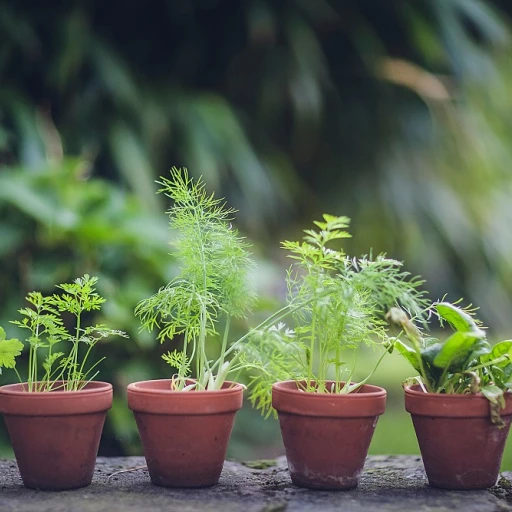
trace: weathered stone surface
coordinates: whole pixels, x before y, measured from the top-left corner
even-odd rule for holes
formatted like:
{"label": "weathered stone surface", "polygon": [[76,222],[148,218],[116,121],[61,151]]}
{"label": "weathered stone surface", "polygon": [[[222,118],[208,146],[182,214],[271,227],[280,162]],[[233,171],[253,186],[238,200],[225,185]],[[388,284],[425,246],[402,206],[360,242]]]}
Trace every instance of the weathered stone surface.
{"label": "weathered stone surface", "polygon": [[[464,511],[493,512],[512,510],[512,473],[505,473],[497,487],[490,491],[445,491],[428,487],[420,458],[409,456],[373,456],[368,459],[360,486],[355,490],[334,492],[310,491],[296,487],[291,483],[283,457],[271,462],[244,464],[226,461],[220,484],[212,488],[199,490],[169,489],[153,486],[150,482],[142,457],[118,458],[99,458],[92,486],[78,490],[59,492],[46,492],[24,489],[14,461],[0,461],[0,511],[25,512],[121,512],[198,511],[203,512],[224,511],[264,512],[323,511],[365,512],[374,510],[399,512],[424,511]],[[139,468],[129,472],[115,473],[131,468]]]}

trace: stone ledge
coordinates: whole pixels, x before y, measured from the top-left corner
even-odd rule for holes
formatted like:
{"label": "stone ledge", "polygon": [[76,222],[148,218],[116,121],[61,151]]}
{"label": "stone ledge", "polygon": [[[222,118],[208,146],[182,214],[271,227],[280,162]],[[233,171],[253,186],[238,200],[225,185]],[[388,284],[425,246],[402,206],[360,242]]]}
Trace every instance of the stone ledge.
{"label": "stone ledge", "polygon": [[11,460],[0,461],[0,511],[25,512],[149,512],[172,511],[188,512],[197,511],[285,512],[320,510],[324,512],[336,511],[357,512],[379,511],[408,512],[418,510],[439,512],[452,510],[487,512],[512,511],[512,473],[503,473],[498,486],[488,491],[446,491],[428,487],[420,458],[413,456],[370,456],[367,461],[360,486],[356,490],[334,492],[314,491],[298,488],[291,483],[283,457],[261,464],[243,464],[227,460],[219,485],[208,489],[191,490],[162,488],[150,484],[147,470],[141,469],[115,474],[119,471],[144,466],[145,462],[142,457],[112,458],[98,458],[92,486],[73,491],[47,492],[24,489],[15,462]]}

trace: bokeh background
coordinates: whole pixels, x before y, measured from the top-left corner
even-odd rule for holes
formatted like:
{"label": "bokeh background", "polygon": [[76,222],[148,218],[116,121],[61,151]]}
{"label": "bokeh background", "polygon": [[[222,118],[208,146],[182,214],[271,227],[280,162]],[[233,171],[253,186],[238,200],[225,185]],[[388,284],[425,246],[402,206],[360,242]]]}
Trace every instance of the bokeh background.
{"label": "bokeh background", "polygon": [[[103,456],[141,453],[135,424],[125,402],[124,390],[128,382],[169,375],[159,355],[171,347],[157,345],[154,334],[140,333],[132,308],[170,279],[175,267],[170,251],[165,198],[155,195],[155,180],[172,166],[187,166],[193,176],[203,176],[209,188],[239,210],[236,225],[254,244],[262,314],[283,300],[285,262],[278,241],[300,237],[301,231],[324,212],[351,216],[353,237],[345,247],[352,254],[383,251],[406,262],[406,269],[425,277],[432,299],[463,297],[477,305],[494,341],[511,337],[512,321],[512,22],[512,2],[503,0],[159,0],[144,3],[136,0],[0,0],[0,323],[14,336],[18,334],[8,321],[15,318],[28,290],[47,291],[86,272],[100,277],[99,290],[108,300],[98,320],[130,333],[130,340],[114,339],[97,349],[108,358],[101,366],[101,379],[114,382],[116,394],[101,446]],[[373,380],[389,389],[389,408],[380,421],[371,449],[372,453],[418,453],[411,422],[403,410],[401,381],[412,374],[398,356],[390,356]],[[229,456],[243,458],[270,457],[283,451],[276,421],[263,421],[247,405],[238,416]],[[5,431],[0,429],[0,454],[11,455]],[[368,354],[359,362],[362,375],[376,354]],[[512,444],[507,450],[503,466],[512,470]],[[13,372],[4,372],[1,383],[15,380]]]}

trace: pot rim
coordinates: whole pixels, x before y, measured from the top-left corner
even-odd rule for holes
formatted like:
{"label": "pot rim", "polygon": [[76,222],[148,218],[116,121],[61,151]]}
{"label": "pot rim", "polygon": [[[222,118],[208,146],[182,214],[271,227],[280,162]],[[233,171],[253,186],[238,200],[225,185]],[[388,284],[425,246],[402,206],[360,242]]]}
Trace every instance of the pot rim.
{"label": "pot rim", "polygon": [[[292,380],[288,380],[286,381],[280,381],[273,384],[272,389],[280,393],[296,396],[309,397],[317,397],[318,400],[327,400],[348,398],[352,399],[371,398],[378,398],[385,397],[387,394],[386,390],[382,387],[370,384],[363,384],[356,392],[339,394],[331,393],[323,393],[309,392],[288,387],[290,385],[296,384],[298,382],[305,383],[305,380],[298,381]],[[328,379],[327,383],[330,384],[336,382]],[[341,384],[345,384],[345,382],[341,382]]]}
{"label": "pot rim", "polygon": [[243,388],[241,384],[228,381],[224,383],[225,389],[205,391],[190,391],[186,392],[167,389],[170,385],[172,379],[158,379],[132,383],[127,386],[127,394],[128,408],[137,413],[144,413],[166,415],[205,415],[237,412],[242,406],[243,400]]}
{"label": "pot rim", "polygon": [[[434,417],[451,418],[481,418],[490,416],[490,403],[482,393],[474,394],[458,394],[426,393],[418,389],[418,384],[404,386],[405,404],[406,410],[413,415]],[[512,392],[505,392],[504,397],[506,401],[504,409],[500,409],[500,415],[505,416],[512,414]]]}
{"label": "pot rim", "polygon": [[0,387],[0,413],[5,415],[22,416],[66,416],[99,413],[104,413],[111,407],[113,398],[113,389],[112,384],[100,381],[90,381],[83,390],[73,391],[28,392],[22,388],[24,383],[12,384]]}
{"label": "pot rim", "polygon": [[[0,395],[12,396],[13,397],[35,398],[46,399],[50,397],[53,401],[57,397],[69,397],[73,395],[95,395],[110,392],[113,388],[111,383],[100,381],[90,381],[81,390],[72,390],[70,391],[62,390],[35,392],[34,391],[30,392],[22,387],[27,386],[27,382],[11,384],[0,386]],[[59,382],[66,382],[64,381],[56,381]]]}
{"label": "pot rim", "polygon": [[277,382],[272,387],[272,406],[280,413],[321,418],[353,418],[376,417],[384,413],[387,393],[385,389],[374,385],[364,384],[358,392],[346,394],[304,392],[296,388],[296,380]]}
{"label": "pot rim", "polygon": [[[183,396],[183,395],[192,396],[200,398],[208,396],[212,396],[212,394],[222,395],[238,393],[245,388],[242,384],[231,381],[225,381],[222,388],[218,390],[205,390],[197,391],[193,390],[186,392],[177,390],[152,388],[150,385],[153,384],[157,385],[168,382],[170,384],[173,379],[153,379],[149,380],[139,381],[128,384],[127,389],[130,393],[153,395],[160,395]],[[143,387],[140,385],[149,385],[148,387]],[[189,379],[192,381],[195,379]]]}
{"label": "pot rim", "polygon": [[[422,391],[419,384],[414,384],[412,385],[405,385],[404,388],[405,393],[417,397],[430,397],[434,399],[453,400],[467,400],[482,399],[487,400],[482,393],[470,394],[444,393],[431,393]],[[512,391],[508,390],[504,392],[504,397],[512,397]]]}

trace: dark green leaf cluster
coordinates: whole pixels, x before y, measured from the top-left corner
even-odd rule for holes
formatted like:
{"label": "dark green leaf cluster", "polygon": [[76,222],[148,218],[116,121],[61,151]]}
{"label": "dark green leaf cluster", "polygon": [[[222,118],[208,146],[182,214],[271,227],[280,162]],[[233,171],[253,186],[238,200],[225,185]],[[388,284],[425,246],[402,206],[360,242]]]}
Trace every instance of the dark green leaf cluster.
{"label": "dark green leaf cluster", "polygon": [[[101,324],[82,327],[82,314],[94,310],[99,310],[105,301],[94,289],[98,279],[87,274],[71,283],[66,283],[56,286],[65,293],[44,296],[39,292],[30,292],[26,299],[32,306],[18,310],[24,319],[12,323],[30,332],[26,339],[29,346],[29,365],[27,381],[28,391],[50,391],[57,387],[67,390],[79,390],[99,373],[90,374],[103,359],[89,367],[85,365],[93,347],[99,340],[114,335],[126,337],[124,332],[110,329]],[[15,368],[15,357],[21,353],[23,344],[17,340],[5,340],[5,333],[2,328],[0,332],[0,366]],[[68,330],[64,322],[63,314],[71,314],[75,319],[74,329]],[[68,353],[54,351],[55,345],[63,342],[71,346]],[[80,348],[83,343],[85,353],[80,357]],[[39,372],[40,363],[44,371],[41,375]],[[41,360],[41,349],[44,353]]]}
{"label": "dark green leaf cluster", "polygon": [[462,308],[447,302],[433,303],[429,309],[440,321],[441,325],[446,323],[455,332],[443,341],[430,337],[424,336],[420,328],[415,325],[405,312],[397,308],[391,308],[386,317],[392,322],[399,325],[410,344],[403,342],[400,335],[394,339],[392,344],[410,363],[420,375],[419,384],[426,392],[439,393],[483,393],[491,402],[494,421],[500,424],[499,407],[504,405],[503,396],[505,391],[512,388],[512,340],[505,340],[491,347],[486,339],[486,334],[471,308]]}

